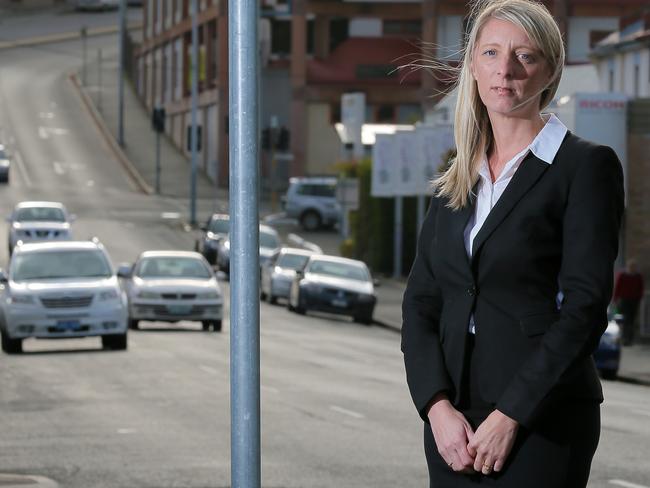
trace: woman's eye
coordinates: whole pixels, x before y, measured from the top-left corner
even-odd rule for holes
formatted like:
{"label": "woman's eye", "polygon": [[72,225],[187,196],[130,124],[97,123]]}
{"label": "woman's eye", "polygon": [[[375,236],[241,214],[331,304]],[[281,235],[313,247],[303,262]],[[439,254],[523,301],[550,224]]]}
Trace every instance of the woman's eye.
{"label": "woman's eye", "polygon": [[519,56],[519,58],[526,62],[530,62],[533,60],[533,56],[531,54],[525,53],[521,53],[517,56]]}
{"label": "woman's eye", "polygon": [[492,49],[488,49],[490,50],[487,50],[483,53],[484,55],[493,56],[496,54],[496,51]]}

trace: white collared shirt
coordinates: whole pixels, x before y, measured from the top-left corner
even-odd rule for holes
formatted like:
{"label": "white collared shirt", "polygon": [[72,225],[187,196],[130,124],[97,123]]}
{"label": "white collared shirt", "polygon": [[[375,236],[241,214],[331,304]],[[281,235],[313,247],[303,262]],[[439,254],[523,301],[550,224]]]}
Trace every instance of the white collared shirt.
{"label": "white collared shirt", "polygon": [[[487,218],[491,210],[496,204],[529,151],[541,160],[551,165],[567,132],[567,127],[553,114],[543,114],[542,117],[546,122],[543,128],[529,145],[507,162],[496,181],[492,182],[486,155],[483,159],[479,172],[479,182],[477,196],[473,214],[464,231],[464,241],[467,254],[471,258],[473,251],[473,242]],[[473,314],[470,318],[469,329],[470,333],[476,332]]]}

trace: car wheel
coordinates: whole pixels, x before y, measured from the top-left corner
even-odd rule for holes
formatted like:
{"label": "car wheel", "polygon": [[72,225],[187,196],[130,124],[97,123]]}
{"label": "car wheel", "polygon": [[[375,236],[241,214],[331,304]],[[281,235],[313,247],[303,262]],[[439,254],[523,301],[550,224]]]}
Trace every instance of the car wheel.
{"label": "car wheel", "polygon": [[268,302],[273,305],[277,303],[277,297],[271,294],[268,294]]}
{"label": "car wheel", "polygon": [[1,333],[1,343],[2,349],[5,353],[10,354],[18,354],[22,352],[22,339],[12,339],[8,337],[6,333]]}
{"label": "car wheel", "polygon": [[268,295],[264,292],[265,291],[260,290],[260,299],[264,301],[265,300],[266,300]]}
{"label": "car wheel", "polygon": [[222,330],[222,320],[214,320],[216,321],[212,321],[212,330],[215,332],[221,332]]}
{"label": "car wheel", "polygon": [[618,375],[618,370],[616,369],[604,369],[606,370],[601,370],[601,375],[603,379],[610,380],[616,380]]}
{"label": "car wheel", "polygon": [[300,219],[300,223],[304,230],[309,231],[313,231],[318,229],[321,225],[322,218],[316,211],[310,210],[302,214]]}
{"label": "car wheel", "polygon": [[103,349],[118,350],[127,350],[127,333],[123,334],[117,335],[112,335],[102,336],[102,343]]}
{"label": "car wheel", "polygon": [[139,328],[139,321],[134,319],[130,319],[129,322],[129,329],[136,330]]}
{"label": "car wheel", "polygon": [[298,304],[295,308],[295,312],[301,315],[303,315],[306,313],[306,309],[304,305],[304,301],[301,298],[300,293],[298,296]]}
{"label": "car wheel", "polygon": [[371,325],[372,323],[372,316],[369,316],[362,315],[358,316],[354,316],[353,318],[354,322],[359,323],[366,325]]}

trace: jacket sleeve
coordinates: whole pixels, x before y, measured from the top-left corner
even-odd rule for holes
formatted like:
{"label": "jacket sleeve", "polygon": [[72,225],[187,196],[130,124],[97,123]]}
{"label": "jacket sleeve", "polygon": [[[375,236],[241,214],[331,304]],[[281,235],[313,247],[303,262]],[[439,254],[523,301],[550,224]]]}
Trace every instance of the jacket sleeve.
{"label": "jacket sleeve", "polygon": [[436,216],[439,200],[435,197],[430,206],[419,236],[416,257],[409,275],[402,303],[402,312],[401,347],[404,357],[407,380],[411,396],[422,419],[427,423],[426,406],[438,392],[452,389],[452,385],[445,367],[439,335],[439,319],[442,307],[442,294],[433,272],[430,260],[430,255],[435,236]]}
{"label": "jacket sleeve", "polygon": [[607,307],[612,294],[613,264],[617,255],[619,232],[624,205],[623,177],[620,163],[612,148],[597,145],[578,167],[571,181],[563,221],[562,264],[560,270],[559,283],[564,296],[558,321],[552,324],[541,340],[538,346],[513,378],[497,403],[496,408],[525,426],[530,426],[542,410],[544,401],[571,366],[593,353],[607,325]]}

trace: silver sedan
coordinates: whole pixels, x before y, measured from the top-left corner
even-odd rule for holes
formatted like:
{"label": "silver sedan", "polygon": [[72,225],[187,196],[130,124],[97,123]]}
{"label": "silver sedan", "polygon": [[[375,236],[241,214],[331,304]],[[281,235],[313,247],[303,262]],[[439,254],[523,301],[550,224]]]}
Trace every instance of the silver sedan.
{"label": "silver sedan", "polygon": [[223,298],[216,276],[203,256],[197,252],[175,251],[148,251],[142,253],[134,265],[125,264],[120,266],[118,275],[123,278],[129,301],[129,326],[133,329],[137,328],[140,321],[154,321],[177,322],[181,320],[200,321],[204,330],[222,331]]}
{"label": "silver sedan", "polygon": [[288,298],[292,282],[295,276],[295,270],[300,269],[304,266],[309,258],[314,252],[302,249],[292,248],[283,248],[262,266],[261,285],[261,299],[266,299],[272,304],[276,303],[277,298]]}

